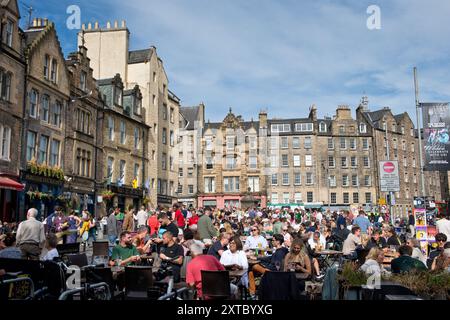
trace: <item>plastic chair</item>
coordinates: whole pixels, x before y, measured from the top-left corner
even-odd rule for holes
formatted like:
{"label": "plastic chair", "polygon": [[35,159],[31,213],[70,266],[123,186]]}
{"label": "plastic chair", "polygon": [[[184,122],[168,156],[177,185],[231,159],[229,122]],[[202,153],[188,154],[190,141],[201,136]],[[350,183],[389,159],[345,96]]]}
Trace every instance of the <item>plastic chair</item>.
{"label": "plastic chair", "polygon": [[230,277],[228,271],[210,271],[202,270],[201,273],[203,299],[207,298],[210,299],[225,299],[229,298],[231,294],[230,285]]}

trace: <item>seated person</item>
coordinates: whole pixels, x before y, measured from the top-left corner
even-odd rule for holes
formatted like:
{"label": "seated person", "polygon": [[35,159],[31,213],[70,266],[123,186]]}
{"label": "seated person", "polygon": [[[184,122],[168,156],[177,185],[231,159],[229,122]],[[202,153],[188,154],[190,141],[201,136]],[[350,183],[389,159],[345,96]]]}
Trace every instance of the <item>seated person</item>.
{"label": "seated person", "polygon": [[251,229],[251,235],[247,237],[244,247],[244,249],[248,250],[249,249],[268,249],[268,245],[267,241],[264,237],[260,235],[260,231],[258,227],[256,226],[252,226]]}
{"label": "seated person", "polygon": [[384,253],[381,248],[376,247],[372,247],[369,252],[365,258],[364,264],[359,268],[369,276],[373,275],[380,276],[383,270],[383,268],[382,264],[384,260]]}
{"label": "seated person", "polygon": [[326,241],[325,237],[319,232],[317,231],[313,233],[308,241],[308,243],[311,249],[315,251],[320,251],[325,249],[326,247]]}
{"label": "seated person", "polygon": [[444,251],[444,247],[447,241],[447,237],[445,234],[441,233],[437,233],[435,237],[436,245],[437,243],[437,247],[436,249],[431,251],[428,258],[427,263],[428,268],[431,269],[433,261]]}
{"label": "seated person", "polygon": [[49,233],[46,238],[46,242],[45,246],[47,250],[48,250],[46,254],[46,255],[41,259],[45,261],[48,260],[53,261],[54,259],[59,257],[59,254],[56,248],[58,243],[58,240],[56,235],[52,233]]}
{"label": "seated person", "polygon": [[386,236],[385,240],[386,240],[385,244],[383,244],[383,247],[396,246],[400,246],[401,244],[400,240],[398,238],[394,227],[390,227],[385,230]]}
{"label": "seated person", "polygon": [[304,292],[305,286],[305,281],[311,277],[312,270],[311,269],[311,261],[308,255],[303,249],[304,245],[302,241],[298,238],[293,240],[289,253],[285,256],[284,263],[284,271],[292,271],[301,275],[297,279],[299,280],[300,290]]}
{"label": "seated person", "polygon": [[251,295],[254,296],[256,292],[256,287],[254,273],[256,272],[262,274],[269,271],[279,271],[282,266],[285,257],[289,250],[281,246],[284,242],[284,237],[280,234],[275,234],[272,239],[273,247],[275,250],[271,257],[265,257],[261,258],[259,263],[253,266],[252,271],[249,272],[249,290]]}
{"label": "seated person", "polygon": [[148,254],[150,253],[151,246],[153,242],[152,241],[148,235],[148,227],[146,226],[140,226],[134,239],[134,244],[141,255]]}
{"label": "seated person", "polygon": [[413,250],[411,246],[405,245],[401,245],[398,250],[400,257],[396,258],[391,261],[391,271],[396,274],[400,273],[407,272],[414,270],[427,270],[426,266],[419,260],[411,257]]}
{"label": "seated person", "polygon": [[163,241],[163,245],[161,247],[159,256],[162,261],[161,267],[171,267],[173,274],[174,282],[180,282],[181,279],[180,276],[181,267],[183,263],[184,251],[183,247],[175,242],[173,234],[169,231],[165,231],[162,237]]}
{"label": "seated person", "polygon": [[361,237],[360,239],[361,232],[361,228],[357,226],[353,226],[351,232],[348,236],[344,242],[343,247],[343,254],[344,256],[348,256],[353,259],[357,259],[356,252],[356,247],[361,244]]}
{"label": "seated person", "polygon": [[137,249],[133,244],[131,235],[129,231],[125,231],[120,234],[119,244],[114,247],[112,253],[109,264],[112,266],[116,265],[119,266],[127,266],[135,263],[140,261],[140,257],[139,253]]}
{"label": "seated person", "polygon": [[[243,250],[243,246],[239,236],[234,236],[236,237],[231,238],[228,247],[230,248],[224,251],[221,256],[220,262],[226,269],[235,270],[248,270],[248,260],[246,255]],[[246,272],[241,278],[240,282],[243,286],[248,287],[248,273]]]}
{"label": "seated person", "polygon": [[221,232],[219,236],[219,238],[209,249],[207,254],[215,256],[219,261],[223,253],[227,248],[230,238],[231,237],[229,233],[225,232]]}
{"label": "seated person", "polygon": [[450,266],[450,242],[448,242],[444,245],[444,249],[439,256],[436,257],[433,261],[432,265],[431,270],[440,272],[448,270]]}
{"label": "seated person", "polygon": [[369,249],[376,247],[379,248],[383,248],[383,245],[381,239],[381,231],[377,229],[378,230],[374,230],[367,246],[368,250]]}
{"label": "seated person", "polygon": [[22,258],[21,254],[21,250],[17,247],[16,246],[16,239],[15,234],[11,233],[7,233],[6,235],[2,235],[3,241],[2,239],[3,245],[1,250],[0,248],[0,258],[20,259]]}

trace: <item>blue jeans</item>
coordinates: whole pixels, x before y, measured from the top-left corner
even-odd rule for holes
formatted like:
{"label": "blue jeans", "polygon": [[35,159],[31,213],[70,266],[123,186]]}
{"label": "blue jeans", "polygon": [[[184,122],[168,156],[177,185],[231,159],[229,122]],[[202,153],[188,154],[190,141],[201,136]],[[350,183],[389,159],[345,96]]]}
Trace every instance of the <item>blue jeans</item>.
{"label": "blue jeans", "polygon": [[112,250],[113,246],[117,245],[116,244],[117,236],[114,236],[108,235],[108,238],[111,245],[109,247],[109,256],[113,255],[112,254]]}

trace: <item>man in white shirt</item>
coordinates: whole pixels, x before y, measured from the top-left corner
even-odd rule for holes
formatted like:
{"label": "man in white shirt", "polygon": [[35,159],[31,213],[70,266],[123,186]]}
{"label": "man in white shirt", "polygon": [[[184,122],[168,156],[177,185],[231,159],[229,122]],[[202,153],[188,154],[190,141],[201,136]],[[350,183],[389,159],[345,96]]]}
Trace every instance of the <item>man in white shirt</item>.
{"label": "man in white shirt", "polygon": [[308,240],[308,243],[311,249],[315,251],[316,247],[320,245],[320,246],[322,250],[326,248],[326,240],[324,236],[319,232],[315,231]]}
{"label": "man in white shirt", "polygon": [[143,206],[141,206],[141,210],[135,215],[134,214],[134,219],[137,220],[137,226],[138,228],[142,226],[146,226],[147,221],[148,217],[148,213],[145,211],[145,207]]}
{"label": "man in white shirt", "polygon": [[252,249],[267,249],[268,245],[267,241],[264,237],[259,234],[259,230],[257,226],[252,226],[251,231],[251,236],[247,237],[244,247],[245,250]]}
{"label": "man in white shirt", "polygon": [[449,238],[450,240],[450,220],[443,214],[440,215],[441,219],[436,222],[436,225],[437,233],[442,233],[446,235],[448,240]]}
{"label": "man in white shirt", "polygon": [[361,228],[357,226],[353,226],[351,230],[351,233],[349,234],[344,242],[343,247],[343,255],[345,256],[354,254],[357,246],[361,244],[361,237],[360,239],[361,232]]}

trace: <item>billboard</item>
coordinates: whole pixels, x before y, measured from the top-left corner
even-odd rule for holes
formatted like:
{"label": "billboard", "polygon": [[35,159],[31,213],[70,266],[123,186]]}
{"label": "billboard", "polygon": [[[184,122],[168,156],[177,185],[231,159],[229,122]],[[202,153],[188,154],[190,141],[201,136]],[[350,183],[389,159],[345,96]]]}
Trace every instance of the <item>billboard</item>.
{"label": "billboard", "polygon": [[450,112],[448,103],[421,103],[423,120],[424,158],[425,159],[424,170],[431,171],[446,171],[450,170]]}
{"label": "billboard", "polygon": [[396,192],[400,191],[399,173],[398,166],[398,161],[391,161],[379,161],[380,182],[381,192]]}

